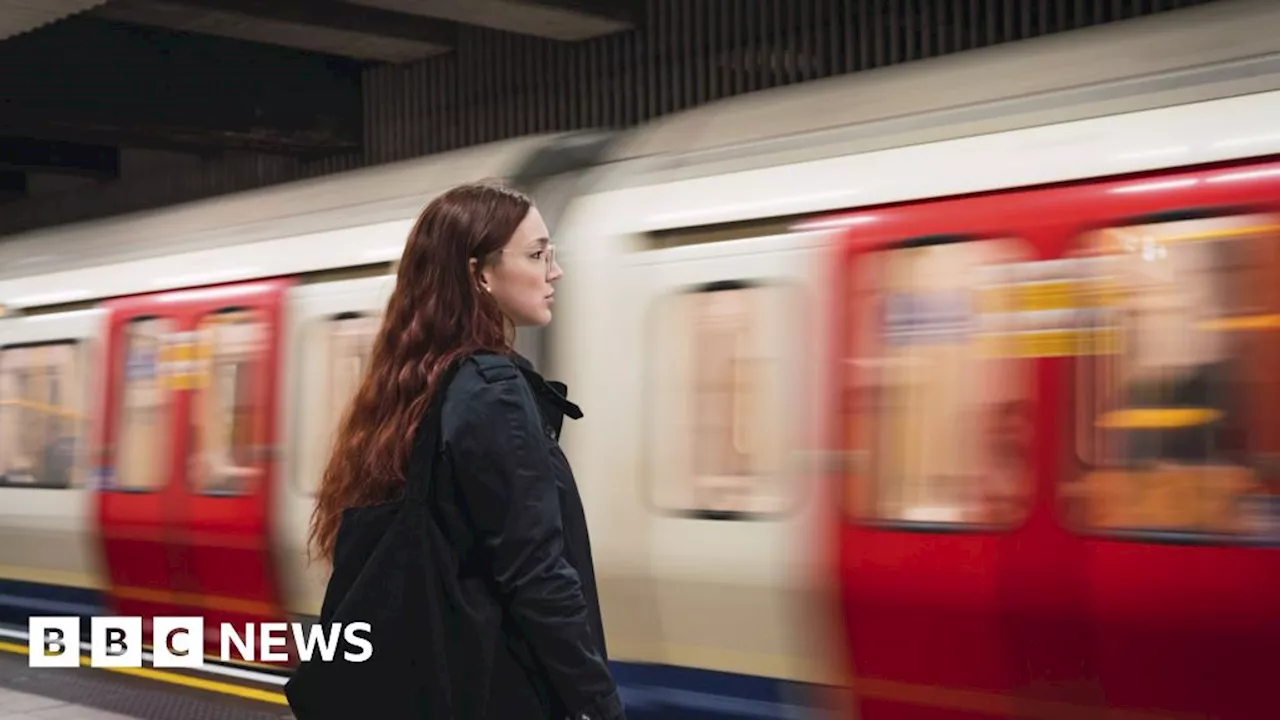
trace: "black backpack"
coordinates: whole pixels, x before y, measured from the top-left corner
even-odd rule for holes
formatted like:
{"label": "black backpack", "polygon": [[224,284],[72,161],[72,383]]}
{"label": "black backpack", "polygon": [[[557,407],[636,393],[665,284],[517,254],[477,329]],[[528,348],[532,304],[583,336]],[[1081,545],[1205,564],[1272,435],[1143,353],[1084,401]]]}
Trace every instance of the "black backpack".
{"label": "black backpack", "polygon": [[447,370],[418,430],[413,467],[424,470],[410,476],[402,499],[380,505],[348,509],[343,515],[336,540],[332,574],[323,601],[319,624],[327,631],[331,624],[369,623],[370,631],[364,634],[372,646],[372,654],[363,663],[346,660],[343,652],[359,653],[360,649],[341,642],[331,663],[313,654],[311,661],[301,663],[285,687],[285,695],[297,720],[344,720],[376,715],[381,720],[455,720],[457,712],[448,663],[446,617],[454,594],[455,560],[431,510],[432,488],[440,444],[443,397],[461,362]]}

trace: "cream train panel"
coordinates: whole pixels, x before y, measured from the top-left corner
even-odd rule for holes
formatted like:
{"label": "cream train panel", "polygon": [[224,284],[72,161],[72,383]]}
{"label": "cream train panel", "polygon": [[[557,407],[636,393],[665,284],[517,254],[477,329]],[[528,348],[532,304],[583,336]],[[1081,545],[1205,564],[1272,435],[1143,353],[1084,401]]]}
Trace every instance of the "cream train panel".
{"label": "cream train panel", "polygon": [[306,542],[314,501],[314,490],[318,487],[337,420],[348,398],[354,392],[367,356],[367,351],[395,279],[389,275],[297,287],[290,292],[287,310],[284,369],[287,386],[281,421],[282,444],[286,449],[274,503],[276,561],[287,611],[300,615],[318,615],[328,577],[327,568],[323,561],[308,562]]}
{"label": "cream train panel", "polygon": [[[570,286],[573,297],[610,297],[600,302],[574,303],[562,352],[588,417],[567,442],[583,483],[601,579],[611,651],[614,657],[780,677],[818,679],[829,664],[815,661],[815,647],[797,619],[808,618],[817,587],[813,553],[818,503],[799,458],[818,428],[809,424],[821,379],[808,368],[824,353],[813,253],[824,241],[811,234],[739,240],[719,244],[624,254],[633,239],[616,237],[582,249]],[[646,594],[627,594],[647,584]]]}
{"label": "cream train panel", "polygon": [[[0,471],[14,476],[0,486],[0,578],[94,589],[102,588],[105,576],[99,556],[87,466],[88,424],[83,418],[98,405],[101,311],[93,310],[0,320],[0,392],[4,404],[0,406],[0,444]],[[32,449],[23,447],[26,434],[12,431],[19,422],[38,434],[40,428],[32,425],[53,418],[64,424],[78,422],[69,487],[24,488],[19,484],[35,479],[40,465]],[[27,373],[27,392],[17,392],[17,372]],[[55,376],[61,388],[32,388],[28,384],[47,385]],[[43,400],[33,400],[33,390],[39,390]],[[76,345],[45,345],[75,340]],[[49,391],[58,402],[47,403]]]}
{"label": "cream train panel", "polygon": [[616,296],[619,289],[607,268],[616,256],[607,246],[615,241],[593,217],[581,215],[582,202],[575,199],[554,231],[558,263],[565,273],[557,283],[557,300],[549,337],[554,367],[547,376],[567,383],[570,399],[580,405],[585,416],[579,420],[566,419],[559,442],[572,464],[586,511],[610,657],[618,661],[645,661],[653,659],[660,645],[661,629],[653,589],[646,539],[649,527],[645,514],[637,511],[633,459],[624,454],[626,438],[633,428],[613,395],[627,391],[629,361],[621,352],[617,338]]}
{"label": "cream train panel", "polygon": [[629,318],[619,299],[625,295],[624,279],[618,272],[626,239],[611,232],[618,216],[597,215],[591,202],[575,201],[556,235],[557,259],[566,272],[557,285],[557,302],[551,335],[556,377],[568,383],[570,398],[582,407],[584,418],[566,421],[559,441],[571,461],[585,507],[611,660],[638,662],[661,662],[663,630],[654,583],[651,553],[652,517],[642,508],[639,481],[640,461],[633,436],[639,431],[632,408],[638,391],[636,351],[625,332]]}

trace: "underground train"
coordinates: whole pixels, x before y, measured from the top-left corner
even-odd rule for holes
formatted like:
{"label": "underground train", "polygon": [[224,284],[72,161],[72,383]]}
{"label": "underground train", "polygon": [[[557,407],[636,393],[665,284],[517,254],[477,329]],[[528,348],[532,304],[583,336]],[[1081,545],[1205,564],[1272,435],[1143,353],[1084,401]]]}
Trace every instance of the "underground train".
{"label": "underground train", "polygon": [[311,502],[337,418],[361,374],[408,230],[425,202],[455,182],[504,177],[532,193],[548,219],[564,272],[555,322],[519,344],[585,411],[560,438],[577,472],[591,527],[611,657],[633,717],[857,717],[869,720],[992,718],[1259,718],[1279,716],[1280,572],[1280,78],[1280,4],[1241,0],[732,98],[622,132],[539,135],[102,221],[35,231],[0,244],[0,612],[16,628],[31,615],[202,615],[212,624],[315,618],[326,578],[304,549]]}

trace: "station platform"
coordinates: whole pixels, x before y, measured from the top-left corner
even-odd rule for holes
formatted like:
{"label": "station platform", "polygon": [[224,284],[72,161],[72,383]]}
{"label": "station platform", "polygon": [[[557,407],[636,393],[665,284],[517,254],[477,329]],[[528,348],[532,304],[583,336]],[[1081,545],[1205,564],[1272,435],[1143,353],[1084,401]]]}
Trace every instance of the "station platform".
{"label": "station platform", "polygon": [[214,684],[184,686],[160,680],[102,669],[85,667],[70,669],[28,667],[26,654],[7,651],[0,653],[0,720],[295,720],[287,706],[238,696],[217,690]]}
{"label": "station platform", "polygon": [[88,706],[71,704],[52,698],[0,688],[0,720],[131,720],[136,716],[131,716],[99,710]]}

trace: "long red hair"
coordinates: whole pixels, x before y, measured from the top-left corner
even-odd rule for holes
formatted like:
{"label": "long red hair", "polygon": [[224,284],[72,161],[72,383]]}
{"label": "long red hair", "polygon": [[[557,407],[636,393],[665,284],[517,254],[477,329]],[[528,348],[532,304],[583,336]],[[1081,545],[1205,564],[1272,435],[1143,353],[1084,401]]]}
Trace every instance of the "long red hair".
{"label": "long red hair", "polygon": [[[342,419],[320,486],[311,525],[310,542],[313,553],[331,562],[338,529],[344,509],[394,500],[403,490],[407,463],[418,426],[442,372],[460,357],[479,350],[510,352],[509,323],[491,297],[480,289],[478,273],[487,263],[500,262],[500,253],[533,206],[528,196],[493,183],[474,183],[453,188],[432,201],[421,214],[411,232],[397,271],[397,280],[373,346],[369,366]],[[470,267],[471,259],[478,261],[474,273]]]}

